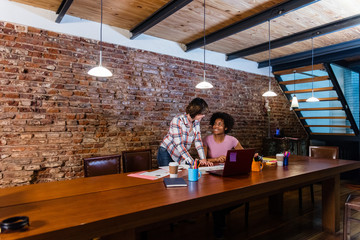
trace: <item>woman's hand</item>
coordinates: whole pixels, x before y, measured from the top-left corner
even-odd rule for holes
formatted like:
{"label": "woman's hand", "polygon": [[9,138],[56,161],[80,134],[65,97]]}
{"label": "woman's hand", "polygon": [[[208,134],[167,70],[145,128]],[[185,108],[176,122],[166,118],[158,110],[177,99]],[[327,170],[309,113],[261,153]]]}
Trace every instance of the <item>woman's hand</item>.
{"label": "woman's hand", "polygon": [[207,159],[203,159],[201,160],[200,161],[200,165],[203,166],[213,166],[213,163],[209,161],[205,160]]}
{"label": "woman's hand", "polygon": [[226,158],[226,156],[221,156],[217,158],[216,157],[216,161],[221,163],[225,162]]}

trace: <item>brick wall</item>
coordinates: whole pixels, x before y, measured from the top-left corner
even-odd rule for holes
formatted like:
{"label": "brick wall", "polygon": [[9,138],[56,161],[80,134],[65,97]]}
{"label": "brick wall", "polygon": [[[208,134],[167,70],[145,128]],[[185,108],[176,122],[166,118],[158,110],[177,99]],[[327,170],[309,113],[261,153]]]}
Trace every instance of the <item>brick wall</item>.
{"label": "brick wall", "polygon": [[[209,103],[211,113],[220,110],[233,114],[236,121],[236,126],[231,134],[238,138],[245,147],[254,147],[261,152],[263,138],[267,136],[267,115],[264,106],[264,99],[261,95],[268,87],[267,77],[221,67],[208,65],[207,77],[216,87],[212,90],[195,90],[194,86],[202,79],[202,63],[110,44],[104,44],[103,64],[114,72],[114,77],[106,79],[91,77],[85,73],[98,62],[99,48],[97,41],[0,21],[0,182],[0,187],[4,187],[57,180],[70,179],[83,176],[82,159],[86,157],[113,154],[117,154],[124,150],[151,148],[153,152],[154,164],[158,145],[167,131],[169,122],[177,113],[182,112],[189,101],[195,97],[202,97]],[[281,125],[286,135],[304,137],[305,133],[297,121],[279,87],[274,83],[273,87],[280,96],[270,100],[271,111],[271,129]],[[210,115],[203,120],[203,135],[211,132],[207,128]]]}

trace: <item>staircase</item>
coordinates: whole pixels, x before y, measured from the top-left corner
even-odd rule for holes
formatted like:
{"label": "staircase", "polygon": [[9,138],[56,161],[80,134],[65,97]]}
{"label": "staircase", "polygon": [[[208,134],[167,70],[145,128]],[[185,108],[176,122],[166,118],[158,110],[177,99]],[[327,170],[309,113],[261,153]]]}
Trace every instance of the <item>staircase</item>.
{"label": "staircase", "polygon": [[[273,73],[290,103],[295,93],[299,103],[299,108],[293,109],[309,135],[328,135],[357,136],[359,133],[358,125],[359,117],[359,90],[355,93],[345,94],[347,89],[353,90],[353,87],[359,89],[359,83],[358,72],[350,82],[346,78],[349,70],[330,64],[319,64],[312,66],[308,66],[278,71]],[[314,92],[314,96],[320,100],[319,102],[306,103],[306,99],[312,96],[312,89]],[[348,100],[351,103],[349,107]],[[351,72],[350,76],[354,75]]]}

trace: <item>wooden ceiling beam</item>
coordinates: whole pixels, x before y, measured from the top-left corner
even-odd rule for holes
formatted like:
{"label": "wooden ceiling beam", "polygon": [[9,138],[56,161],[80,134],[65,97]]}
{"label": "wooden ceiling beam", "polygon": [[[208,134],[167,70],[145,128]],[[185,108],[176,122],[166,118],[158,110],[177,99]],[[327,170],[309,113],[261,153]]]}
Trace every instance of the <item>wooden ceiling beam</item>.
{"label": "wooden ceiling beam", "polygon": [[172,0],[165,5],[157,11],[152,14],[152,15],[136,26],[132,29],[129,31],[133,34],[132,35],[129,39],[134,39],[138,36],[165,19],[188,4],[194,0]]}
{"label": "wooden ceiling beam", "polygon": [[57,23],[61,23],[62,20],[64,16],[70,7],[73,2],[73,0],[62,0],[62,1],[57,11],[56,10],[56,14],[58,14],[58,15],[55,21]]}
{"label": "wooden ceiling beam", "polygon": [[[360,39],[357,39],[346,42],[332,45],[320,48],[314,49],[314,64],[318,63],[327,62],[332,62],[344,59],[348,57],[353,57],[359,55],[360,43]],[[277,71],[290,68],[295,68],[300,66],[304,66],[311,65],[311,50],[290,55],[270,60],[274,71]],[[258,68],[267,67],[268,65],[268,60],[258,63]]]}
{"label": "wooden ceiling beam", "polygon": [[[219,30],[212,33],[206,35],[206,44],[209,44],[219,40],[235,34],[250,28],[267,21],[267,20],[281,16],[288,12],[298,8],[303,7],[313,2],[315,2],[318,0],[289,0],[279,4],[273,7],[239,21]],[[204,42],[203,37],[201,37],[187,44],[186,45],[186,52],[204,46]]]}
{"label": "wooden ceiling beam", "polygon": [[[270,42],[272,49],[281,47],[299,41],[303,41],[318,36],[323,35],[353,26],[360,24],[360,14],[353,16],[337,21],[336,21],[303,31],[284,37],[274,40]],[[269,44],[268,42],[261,44],[227,54],[226,56],[226,60],[231,60],[246,56],[251,55],[268,50]]]}

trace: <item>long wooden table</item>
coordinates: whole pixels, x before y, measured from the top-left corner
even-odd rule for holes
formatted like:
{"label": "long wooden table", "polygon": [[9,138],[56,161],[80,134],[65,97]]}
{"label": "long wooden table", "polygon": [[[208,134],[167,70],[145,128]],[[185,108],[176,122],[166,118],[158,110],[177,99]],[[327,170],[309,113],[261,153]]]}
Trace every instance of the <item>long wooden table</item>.
{"label": "long wooden table", "polygon": [[288,167],[265,167],[262,172],[253,172],[249,175],[223,178],[205,174],[198,182],[190,183],[188,187],[170,189],[166,189],[163,184],[162,179],[153,181],[129,177],[125,174],[120,174],[47,183],[10,188],[0,190],[0,220],[14,216],[25,215],[30,217],[30,228],[26,231],[0,234],[0,239],[87,239],[124,231],[124,237],[133,238],[135,228],[150,224],[173,219],[189,214],[217,209],[244,201],[272,195],[312,183],[317,182],[322,182],[322,224],[325,231],[334,233],[339,230],[340,210],[339,199],[340,173],[360,168],[360,161],[317,159],[300,156],[291,156]]}

